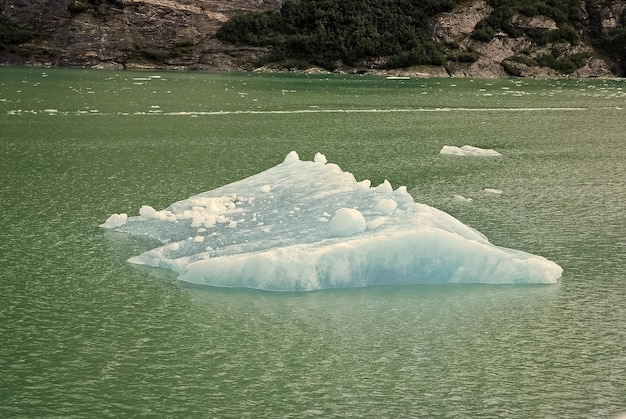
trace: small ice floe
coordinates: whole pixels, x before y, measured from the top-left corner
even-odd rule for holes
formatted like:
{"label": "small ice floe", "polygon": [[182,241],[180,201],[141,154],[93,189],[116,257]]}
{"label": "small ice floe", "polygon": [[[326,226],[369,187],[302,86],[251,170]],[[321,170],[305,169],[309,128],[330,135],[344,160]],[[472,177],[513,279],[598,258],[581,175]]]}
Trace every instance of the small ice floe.
{"label": "small ice floe", "polygon": [[468,145],[465,145],[461,147],[445,145],[440,151],[440,154],[448,155],[463,156],[493,157],[498,157],[502,156],[500,153],[492,149],[484,149]]}
{"label": "small ice floe", "polygon": [[455,202],[464,203],[470,203],[474,200],[472,198],[468,198],[461,195],[454,195],[453,199],[454,199]]}

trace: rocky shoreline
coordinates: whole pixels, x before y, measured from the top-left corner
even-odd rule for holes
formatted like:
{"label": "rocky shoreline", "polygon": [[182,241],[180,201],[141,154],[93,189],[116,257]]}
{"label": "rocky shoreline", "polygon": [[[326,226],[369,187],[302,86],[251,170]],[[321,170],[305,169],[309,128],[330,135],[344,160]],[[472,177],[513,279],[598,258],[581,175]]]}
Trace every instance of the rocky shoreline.
{"label": "rocky shoreline", "polygon": [[[329,73],[318,67],[297,70],[275,65],[260,67],[256,64],[268,49],[259,47],[238,47],[220,42],[215,35],[221,24],[242,11],[262,12],[279,9],[283,0],[228,1],[206,0],[123,0],[123,7],[101,6],[78,13],[72,13],[64,2],[49,2],[45,0],[10,0],[0,4],[1,15],[38,33],[37,38],[0,50],[0,62],[32,66],[152,70],[156,69],[218,71],[296,71],[310,73]],[[485,1],[480,0],[460,6],[451,12],[439,15],[432,21],[430,29],[432,39],[441,43],[456,43],[462,50],[475,52],[478,58],[471,63],[449,62],[442,66],[419,66],[394,70],[381,70],[382,57],[351,67],[338,63],[335,73],[409,77],[461,77],[492,78],[513,76],[539,78],[616,78],[609,63],[588,44],[583,41],[573,46],[566,42],[552,43],[540,46],[524,35],[514,38],[500,32],[488,42],[482,42],[469,37],[477,23],[493,10]],[[577,54],[585,57],[584,63],[573,72],[565,73],[517,59],[522,54],[530,57],[549,53],[556,50],[563,54]],[[547,17],[528,18],[520,15],[514,17],[514,23],[521,27],[549,30],[556,27],[556,23]],[[606,25],[616,24],[612,16],[623,13],[624,3],[605,18]]]}

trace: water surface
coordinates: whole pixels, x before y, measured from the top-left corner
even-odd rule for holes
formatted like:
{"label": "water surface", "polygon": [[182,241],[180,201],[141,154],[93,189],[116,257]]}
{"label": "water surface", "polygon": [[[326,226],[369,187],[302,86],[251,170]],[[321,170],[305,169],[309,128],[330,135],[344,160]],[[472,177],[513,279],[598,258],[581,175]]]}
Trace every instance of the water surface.
{"label": "water surface", "polygon": [[[0,67],[0,266],[0,417],[80,416],[321,417],[612,417],[626,410],[625,162],[626,130],[624,81],[420,79],[393,81],[374,77],[85,71]],[[126,260],[151,244],[96,228],[113,212],[136,214],[143,203],[159,209],[188,196],[229,183],[276,165],[292,149],[308,160],[318,151],[360,179],[406,186],[415,199],[444,210],[486,234],[493,243],[543,255],[565,268],[560,284],[544,286],[457,285],[367,288],[303,293],[281,293],[194,287],[178,282],[172,273],[127,265]],[[497,149],[503,157],[468,159],[437,154],[443,145],[465,145]],[[474,199],[469,204],[457,201],[454,194]],[[501,195],[485,192],[485,187],[501,190]]]}

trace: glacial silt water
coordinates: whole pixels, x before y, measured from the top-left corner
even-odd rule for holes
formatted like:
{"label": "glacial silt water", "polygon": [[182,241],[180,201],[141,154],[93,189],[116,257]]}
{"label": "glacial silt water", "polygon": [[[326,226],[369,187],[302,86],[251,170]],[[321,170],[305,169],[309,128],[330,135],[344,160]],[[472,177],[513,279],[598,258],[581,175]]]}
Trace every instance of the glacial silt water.
{"label": "glacial silt water", "polygon": [[[614,417],[626,411],[626,122],[624,80],[418,79],[394,80],[368,76],[122,72],[0,67],[0,417],[109,417],[132,416],[209,417]],[[406,186],[415,200],[442,209],[485,234],[492,243],[544,256],[563,266],[563,277],[556,285],[437,285],[393,286],[292,293],[202,287],[181,283],[170,271],[132,266],[127,259],[152,247],[154,243],[97,228],[112,212],[135,214],[144,203],[160,210],[171,203],[244,178],[276,165],[293,149],[309,160],[319,151],[357,178]],[[488,158],[439,155],[443,145],[467,145],[496,150],[503,156]]]}

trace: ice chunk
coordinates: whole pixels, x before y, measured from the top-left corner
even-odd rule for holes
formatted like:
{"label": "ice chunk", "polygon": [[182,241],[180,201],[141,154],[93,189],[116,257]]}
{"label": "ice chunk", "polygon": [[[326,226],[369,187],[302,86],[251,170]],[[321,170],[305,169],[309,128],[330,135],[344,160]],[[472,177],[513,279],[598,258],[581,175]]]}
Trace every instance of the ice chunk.
{"label": "ice chunk", "polygon": [[157,219],[161,218],[158,215],[156,210],[152,207],[148,205],[144,205],[140,208],[139,213],[139,215],[148,218],[153,218]]}
{"label": "ice chunk", "polygon": [[454,195],[453,199],[457,202],[464,203],[470,203],[473,201],[472,198],[468,198],[461,195]]}
{"label": "ice chunk", "polygon": [[465,145],[461,147],[451,146],[446,145],[440,150],[440,154],[452,155],[461,156],[473,156],[494,157],[498,157],[502,154],[492,149],[484,149],[468,145]]}
{"label": "ice chunk", "polygon": [[389,181],[388,180],[384,180],[384,182],[376,187],[376,191],[377,190],[384,193],[390,193],[394,190],[393,189]]}
{"label": "ice chunk", "polygon": [[331,220],[329,224],[331,235],[339,237],[353,235],[363,231],[366,227],[366,220],[359,210],[351,208],[339,208],[335,215]]}
{"label": "ice chunk", "polygon": [[[554,283],[563,271],[558,265],[542,257],[493,245],[480,233],[440,210],[415,202],[404,186],[393,190],[388,180],[373,188],[369,181],[357,182],[352,174],[344,171],[317,154],[314,161],[302,161],[293,151],[278,165],[256,175],[175,203],[159,212],[145,205],[138,216],[113,215],[102,226],[124,232],[158,239],[163,245],[130,259],[132,263],[166,268],[177,272],[180,280],[213,286],[244,287],[272,290],[310,290],[392,284],[441,283]],[[271,184],[271,195],[267,188]]]}
{"label": "ice chunk", "polygon": [[374,210],[381,213],[386,214],[392,214],[395,209],[397,208],[397,203],[392,199],[384,198],[380,200],[379,200],[377,204],[375,205]]}
{"label": "ice chunk", "polygon": [[485,187],[484,192],[496,195],[500,195],[503,194],[503,191],[498,189],[490,188],[486,188]]}
{"label": "ice chunk", "polygon": [[300,161],[299,156],[296,151],[292,151],[285,157],[284,162],[285,163],[296,162]]}
{"label": "ice chunk", "polygon": [[326,164],[327,162],[326,156],[320,153],[316,153],[316,154],[314,157],[314,161],[321,164]]}
{"label": "ice chunk", "polygon": [[121,214],[113,214],[109,216],[105,223],[101,224],[100,227],[107,228],[111,229],[119,227],[125,224],[127,220],[127,214],[123,213]]}

